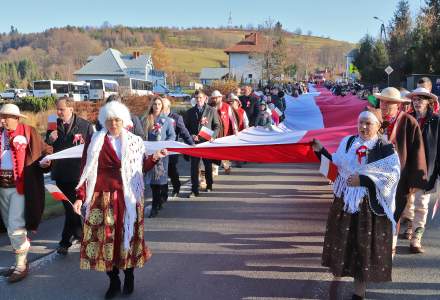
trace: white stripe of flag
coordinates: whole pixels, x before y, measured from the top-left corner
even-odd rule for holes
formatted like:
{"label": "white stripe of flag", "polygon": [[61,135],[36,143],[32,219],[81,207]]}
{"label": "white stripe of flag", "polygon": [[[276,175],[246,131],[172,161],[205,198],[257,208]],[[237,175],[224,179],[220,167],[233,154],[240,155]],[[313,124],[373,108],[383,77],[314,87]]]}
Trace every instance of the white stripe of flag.
{"label": "white stripe of flag", "polygon": [[434,205],[432,215],[431,220],[434,219],[435,216],[438,210],[439,206],[439,201],[440,197],[439,199],[438,197]]}
{"label": "white stripe of flag", "polygon": [[49,192],[52,196],[54,200],[59,201],[64,201],[69,199],[64,195],[64,194],[56,185],[48,183],[49,184],[45,184],[45,187]]}
{"label": "white stripe of flag", "polygon": [[338,171],[336,165],[331,162],[328,158],[323,155],[321,155],[321,163],[319,171],[322,174],[327,178],[332,181],[335,181],[338,174]]}

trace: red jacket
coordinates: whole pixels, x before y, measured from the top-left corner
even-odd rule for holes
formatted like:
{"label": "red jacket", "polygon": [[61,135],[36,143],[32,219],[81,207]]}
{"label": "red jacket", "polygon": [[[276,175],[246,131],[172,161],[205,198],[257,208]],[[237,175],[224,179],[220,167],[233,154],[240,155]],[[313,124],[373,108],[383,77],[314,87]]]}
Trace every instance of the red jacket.
{"label": "red jacket", "polygon": [[219,117],[221,121],[223,130],[223,136],[226,136],[234,134],[237,129],[237,125],[235,123],[236,121],[232,111],[232,109],[228,103],[222,102],[222,106],[218,110]]}

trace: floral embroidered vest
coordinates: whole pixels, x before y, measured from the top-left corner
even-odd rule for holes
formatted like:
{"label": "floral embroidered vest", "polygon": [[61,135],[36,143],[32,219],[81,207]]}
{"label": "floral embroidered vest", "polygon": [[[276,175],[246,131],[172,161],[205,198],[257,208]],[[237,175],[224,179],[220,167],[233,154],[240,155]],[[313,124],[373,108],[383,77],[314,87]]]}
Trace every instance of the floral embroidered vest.
{"label": "floral embroidered vest", "polygon": [[[16,185],[17,192],[20,194],[24,194],[24,167],[25,163],[26,149],[29,143],[30,139],[30,132],[29,127],[23,124],[19,124],[16,129],[17,130],[7,132],[7,138],[9,138],[9,143],[11,151],[12,157],[13,168],[14,178]],[[0,137],[3,133],[3,127],[0,131]],[[0,138],[0,147],[3,140]],[[1,168],[1,159],[0,161],[0,170]]]}

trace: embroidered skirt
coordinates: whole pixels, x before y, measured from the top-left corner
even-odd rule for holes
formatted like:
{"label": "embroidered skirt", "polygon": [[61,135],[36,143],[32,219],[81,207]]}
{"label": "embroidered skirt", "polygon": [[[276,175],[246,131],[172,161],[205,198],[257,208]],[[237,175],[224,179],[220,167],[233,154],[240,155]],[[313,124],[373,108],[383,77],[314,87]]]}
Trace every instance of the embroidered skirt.
{"label": "embroidered skirt", "polygon": [[134,225],[134,234],[129,249],[124,249],[123,242],[123,228],[125,205],[122,191],[116,191],[114,192],[95,192],[90,204],[90,212],[84,223],[80,254],[80,268],[99,271],[111,271],[115,265],[118,269],[124,269],[136,267],[139,268],[143,266],[146,261],[150,259],[151,253],[144,241],[144,206],[143,201],[137,204],[137,219]]}
{"label": "embroidered skirt", "polygon": [[360,205],[360,211],[355,214],[350,214],[343,211],[344,203],[343,199],[335,197],[329,212],[322,256],[322,265],[330,268],[333,275],[340,277],[352,277],[358,280],[374,282],[382,282],[391,281],[392,265],[392,223],[384,216],[378,216],[373,213],[369,206],[368,200],[365,196]]}

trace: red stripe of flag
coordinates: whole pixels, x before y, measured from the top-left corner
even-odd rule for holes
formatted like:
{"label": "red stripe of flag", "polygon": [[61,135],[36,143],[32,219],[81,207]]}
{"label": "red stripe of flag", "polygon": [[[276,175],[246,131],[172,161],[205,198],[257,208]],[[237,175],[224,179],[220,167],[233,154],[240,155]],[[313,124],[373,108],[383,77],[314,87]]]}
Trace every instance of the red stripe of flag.
{"label": "red stripe of flag", "polygon": [[55,201],[67,201],[68,199],[56,185],[48,183],[49,184],[45,184],[45,187],[49,192]]}

